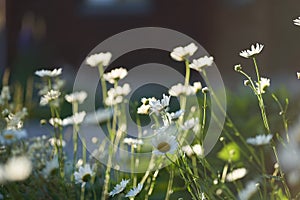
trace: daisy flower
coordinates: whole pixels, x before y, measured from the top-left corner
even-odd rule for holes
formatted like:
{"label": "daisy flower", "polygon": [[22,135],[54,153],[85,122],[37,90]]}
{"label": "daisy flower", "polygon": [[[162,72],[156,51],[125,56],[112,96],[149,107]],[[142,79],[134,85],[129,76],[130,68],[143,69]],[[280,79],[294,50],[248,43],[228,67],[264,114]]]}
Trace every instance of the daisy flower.
{"label": "daisy flower", "polygon": [[84,102],[84,101],[87,97],[87,93],[84,91],[79,91],[81,92],[76,92],[66,95],[65,96],[66,101],[70,103],[77,102],[80,104]]}
{"label": "daisy flower", "polygon": [[83,112],[76,113],[72,116],[68,117],[64,119],[63,118],[62,125],[65,126],[72,124],[81,124],[83,121],[86,115],[86,112],[85,111],[81,111]]}
{"label": "daisy flower", "polygon": [[46,162],[46,166],[45,167],[42,171],[43,174],[45,178],[46,178],[52,174],[53,172],[59,168],[58,158],[57,154],[56,156],[54,156],[52,160]]}
{"label": "daisy flower", "polygon": [[124,97],[125,96],[129,94],[131,90],[130,86],[127,83],[122,86],[117,86],[116,88],[112,88],[108,91],[108,95],[105,101],[105,104],[109,106],[112,106],[121,103],[123,101]]}
{"label": "daisy flower", "polygon": [[175,97],[182,95],[186,95],[186,96],[194,94],[194,90],[192,86],[187,86],[181,84],[181,83],[177,83],[179,84],[172,86],[169,90],[169,94],[172,96],[177,96]]}
{"label": "daisy flower", "polygon": [[269,143],[273,136],[270,134],[268,135],[257,135],[257,136],[253,138],[249,138],[247,139],[247,143],[257,146],[264,145]]}
{"label": "daisy flower", "polygon": [[294,24],[295,25],[300,26],[300,17],[298,17],[298,18],[293,20]]}
{"label": "daisy flower", "polygon": [[200,90],[202,89],[202,85],[201,82],[194,82],[192,87],[194,91],[194,93],[196,93]]}
{"label": "daisy flower", "polygon": [[51,90],[47,92],[48,93],[42,96],[40,101],[40,105],[43,106],[47,105],[49,102],[54,100],[58,98],[61,94],[59,91],[53,90]]}
{"label": "daisy flower", "polygon": [[193,128],[197,125],[199,125],[199,119],[197,116],[196,118],[192,118],[184,122],[184,124],[180,127],[184,130],[189,130]]}
{"label": "daisy flower", "polygon": [[58,68],[51,71],[52,70],[44,70],[44,69],[36,71],[35,74],[36,75],[40,77],[56,77],[60,75],[61,75],[62,71],[62,68]]}
{"label": "daisy flower", "polygon": [[227,174],[226,179],[228,182],[232,182],[242,178],[247,174],[247,172],[246,168],[238,168]]}
{"label": "daisy flower", "polygon": [[190,64],[190,68],[200,72],[205,68],[203,67],[210,66],[213,64],[213,60],[214,60],[212,56],[208,57],[209,56],[203,56],[205,57],[201,57],[197,59],[194,59],[192,63]]}
{"label": "daisy flower", "polygon": [[262,77],[260,81],[257,83],[256,84],[257,88],[256,89],[258,94],[262,94],[265,93],[265,89],[269,87],[270,85],[270,79],[266,78],[264,78]]}
{"label": "daisy flower", "polygon": [[174,121],[178,119],[180,118],[178,117],[181,117],[184,113],[184,111],[182,110],[178,110],[178,111],[170,113],[169,115],[171,120]]}
{"label": "daisy flower", "polygon": [[92,67],[95,67],[99,65],[108,66],[109,63],[112,56],[113,55],[109,52],[105,52],[107,53],[102,53],[94,54],[88,57],[87,56],[86,63]]}
{"label": "daisy flower", "polygon": [[159,134],[158,134],[152,139],[152,143],[155,149],[152,153],[156,155],[163,155],[167,153],[173,154],[177,149],[178,143],[175,136],[169,134],[163,133]]}
{"label": "daisy flower", "polygon": [[143,186],[143,184],[139,183],[137,187],[132,188],[125,196],[126,197],[134,197],[142,190]]}
{"label": "daisy flower", "polygon": [[113,84],[116,82],[114,81],[118,81],[122,79],[128,74],[127,69],[121,67],[121,68],[114,69],[110,72],[103,75],[104,79],[110,83]]}
{"label": "daisy flower", "polygon": [[257,43],[256,42],[256,46],[252,45],[251,44],[251,48],[249,51],[249,49],[241,51],[239,55],[242,57],[247,58],[253,57],[255,55],[259,54],[262,50],[264,46],[264,45]]}
{"label": "daisy flower", "polygon": [[15,130],[12,129],[8,130],[4,130],[0,135],[0,143],[3,144],[8,144],[8,145],[13,143],[17,141],[26,137],[27,137],[27,133],[26,130],[21,129],[19,130]]}
{"label": "daisy flower", "polygon": [[74,172],[75,182],[76,184],[81,183],[83,188],[85,185],[89,180],[93,174],[92,170],[89,164],[85,164],[84,166],[80,166],[78,171]]}
{"label": "daisy flower", "polygon": [[108,194],[113,197],[114,196],[117,194],[121,193],[126,187],[130,180],[126,180],[122,179],[122,181],[114,187],[114,189]]}
{"label": "daisy flower", "polygon": [[151,113],[153,113],[153,112],[158,115],[160,112],[169,106],[170,98],[170,96],[165,96],[167,95],[163,94],[163,98],[160,100],[152,100],[152,98],[149,102]]}
{"label": "daisy flower", "polygon": [[174,60],[178,61],[182,61],[193,55],[197,50],[198,48],[194,43],[190,43],[190,44],[184,47],[181,46],[174,48],[170,55]]}

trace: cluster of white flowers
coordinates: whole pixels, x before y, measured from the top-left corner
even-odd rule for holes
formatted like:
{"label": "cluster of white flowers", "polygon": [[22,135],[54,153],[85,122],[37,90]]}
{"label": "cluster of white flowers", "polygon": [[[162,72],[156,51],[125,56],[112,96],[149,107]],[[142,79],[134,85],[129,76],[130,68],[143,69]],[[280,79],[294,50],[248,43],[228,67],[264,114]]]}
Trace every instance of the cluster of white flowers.
{"label": "cluster of white flowers", "polygon": [[48,104],[52,101],[57,100],[61,94],[59,91],[53,90],[51,90],[46,93],[48,94],[46,94],[41,97],[40,104],[42,106],[44,106]]}
{"label": "cluster of white flowers", "polygon": [[105,66],[109,66],[108,65],[111,59],[112,55],[110,52],[105,52],[107,53],[102,53],[94,54],[88,57],[87,56],[86,63],[92,67],[95,67],[99,65]]}
{"label": "cluster of white flowers", "polygon": [[112,106],[120,103],[123,102],[125,96],[129,94],[131,90],[129,84],[128,85],[127,83],[122,86],[117,86],[116,88],[112,88],[108,91],[108,95],[105,101],[105,104],[108,106]]}
{"label": "cluster of white flowers", "polygon": [[110,83],[113,84],[117,81],[121,80],[122,79],[126,76],[127,76],[128,73],[126,69],[121,67],[122,68],[119,68],[111,70],[112,71],[103,75],[104,79]]}
{"label": "cluster of white flowers", "polygon": [[196,52],[198,48],[194,43],[190,43],[190,44],[184,47],[181,46],[174,48],[170,55],[171,55],[172,58],[177,61],[183,61],[187,59],[191,56]]}
{"label": "cluster of white flowers", "polygon": [[36,71],[35,74],[36,75],[40,77],[56,77],[60,75],[61,75],[62,71],[62,68],[58,68],[51,71],[52,70],[44,70],[44,69]]}
{"label": "cluster of white flowers", "polygon": [[66,95],[65,96],[65,100],[70,103],[77,102],[77,103],[82,104],[87,97],[87,93],[84,91],[80,91],[78,92],[74,92],[70,94]]}
{"label": "cluster of white flowers", "polygon": [[148,115],[150,113],[149,110],[150,112],[150,107],[151,107],[149,103],[151,101],[156,101],[156,98],[152,97],[153,98],[142,98],[141,100],[142,104],[139,108],[138,106],[137,113],[140,114],[144,114]]}
{"label": "cluster of white flowers", "polygon": [[192,118],[186,121],[185,121],[183,125],[181,125],[181,129],[186,131],[187,130],[191,130],[191,129],[196,133],[198,132],[200,128],[199,125],[199,119],[197,116],[196,118]]}

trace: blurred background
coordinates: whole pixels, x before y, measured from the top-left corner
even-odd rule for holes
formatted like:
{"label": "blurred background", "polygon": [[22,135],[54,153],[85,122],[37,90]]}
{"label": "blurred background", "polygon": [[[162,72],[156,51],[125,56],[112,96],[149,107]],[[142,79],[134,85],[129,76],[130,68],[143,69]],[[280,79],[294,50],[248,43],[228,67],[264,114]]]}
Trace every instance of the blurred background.
{"label": "blurred background", "polygon": [[234,65],[238,63],[251,67],[251,62],[238,56],[239,51],[249,48],[250,44],[257,42],[265,44],[264,52],[257,58],[263,74],[272,79],[272,87],[284,85],[293,92],[299,91],[295,73],[300,67],[299,55],[300,49],[299,43],[300,27],[294,26],[292,20],[300,16],[300,1],[292,0],[287,1],[277,0],[212,0],[208,1],[200,0],[192,0],[187,2],[179,0],[168,1],[150,0],[66,0],[62,1],[54,0],[0,0],[0,60],[1,74],[8,66],[11,70],[12,79],[16,79],[22,82],[26,77],[31,76],[36,69],[62,67],[76,70],[91,50],[98,44],[110,36],[126,30],[139,27],[150,26],[164,27],[176,30],[186,34],[198,41],[215,59],[217,65],[222,74],[226,86],[234,89],[242,85],[242,77],[232,70]]}

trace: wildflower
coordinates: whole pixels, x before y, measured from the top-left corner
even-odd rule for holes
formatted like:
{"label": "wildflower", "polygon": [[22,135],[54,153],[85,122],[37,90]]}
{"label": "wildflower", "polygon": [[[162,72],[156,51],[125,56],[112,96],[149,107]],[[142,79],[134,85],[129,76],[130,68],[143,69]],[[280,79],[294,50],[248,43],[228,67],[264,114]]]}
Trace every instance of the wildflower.
{"label": "wildflower", "polygon": [[76,113],[72,116],[68,117],[64,119],[63,118],[62,125],[65,126],[72,124],[81,124],[83,121],[85,117],[86,113],[87,112],[83,111],[79,113]]}
{"label": "wildflower", "polygon": [[43,174],[45,178],[46,178],[52,174],[53,172],[59,168],[58,158],[57,154],[56,156],[54,156],[52,160],[46,162],[46,166],[45,167],[42,171]]}
{"label": "wildflower", "polygon": [[243,84],[244,82],[244,86],[247,86],[251,84],[252,83],[248,80],[244,80]]}
{"label": "wildflower", "polygon": [[297,79],[300,79],[300,72],[297,72]]}
{"label": "wildflower", "polygon": [[103,75],[104,79],[110,83],[113,84],[116,82],[114,81],[118,81],[122,79],[128,74],[127,69],[121,67],[121,68],[114,69],[110,72]]}
{"label": "wildflower", "polygon": [[261,94],[265,93],[265,89],[269,87],[270,85],[270,79],[266,78],[261,78],[261,80],[257,83],[256,84],[257,88],[256,89],[258,94]]}
{"label": "wildflower", "polygon": [[201,88],[203,89],[201,90],[203,94],[204,94],[209,92],[209,88],[207,87],[203,87],[205,88]]}
{"label": "wildflower", "polygon": [[244,168],[238,168],[227,174],[226,179],[228,182],[232,182],[242,178],[247,174],[247,170]]}
{"label": "wildflower", "polygon": [[51,138],[47,141],[49,142],[52,147],[53,145],[53,147],[57,145],[60,146],[64,147],[66,144],[66,143],[63,139],[62,142],[60,140],[53,137],[54,138]]}
{"label": "wildflower", "polygon": [[257,188],[256,184],[258,184],[254,181],[249,181],[251,182],[248,182],[245,188],[238,193],[238,196],[240,200],[246,200],[250,199],[252,195],[256,192]]}
{"label": "wildflower", "polygon": [[180,127],[184,130],[188,130],[193,128],[197,125],[199,124],[199,119],[197,116],[196,118],[192,118],[184,122],[184,124]]}
{"label": "wildflower", "polygon": [[98,124],[107,121],[112,118],[113,113],[112,109],[108,108],[106,109],[99,109],[94,112],[88,113],[85,117],[83,123],[88,124]]}
{"label": "wildflower", "polygon": [[[8,116],[5,119],[7,123],[7,129],[21,129],[23,126],[23,121],[22,121],[28,113],[27,114],[27,110],[28,109],[24,108],[20,111],[19,111],[14,114],[12,114],[14,113],[4,114]],[[5,112],[7,111],[9,112],[7,109]]]}
{"label": "wildflower", "polygon": [[0,143],[3,144],[11,144],[17,141],[26,137],[27,137],[27,133],[26,130],[21,129],[19,130],[15,130],[12,129],[8,130],[4,130],[0,135]]}
{"label": "wildflower", "polygon": [[247,58],[253,57],[254,55],[259,54],[262,50],[264,46],[264,45],[257,43],[256,42],[256,46],[252,45],[251,44],[251,48],[249,51],[249,49],[241,51],[239,55],[242,57]]}
{"label": "wildflower", "polygon": [[138,106],[137,113],[140,114],[149,114],[150,108],[151,106],[149,104],[150,101],[154,101],[152,102],[156,101],[156,98],[152,97],[153,98],[142,98],[141,100],[142,104],[139,108]]}
{"label": "wildflower", "polygon": [[176,120],[184,114],[184,111],[182,110],[178,110],[178,111],[170,113],[170,118],[173,122],[174,121]]}
{"label": "wildflower", "polygon": [[234,66],[234,70],[238,72],[241,70],[242,70],[242,68],[240,64],[238,64]]}
{"label": "wildflower", "polygon": [[115,88],[111,88],[108,92],[108,96],[105,102],[106,105],[110,106],[118,104],[122,102],[125,96],[129,94],[131,90],[129,84],[128,85],[127,83],[122,86],[118,86]]}
{"label": "wildflower", "polygon": [[84,102],[84,101],[87,97],[87,93],[85,91],[81,91],[79,92],[75,92],[68,95],[65,95],[65,97],[66,101],[70,103],[77,102],[80,104]]}
{"label": "wildflower", "polygon": [[195,144],[195,145],[191,147],[190,145],[183,146],[182,149],[183,152],[186,153],[187,156],[192,157],[190,156],[194,155],[202,157],[204,152],[203,147],[199,144]]}
{"label": "wildflower", "polygon": [[137,187],[132,188],[125,196],[126,197],[134,197],[142,190],[143,186],[143,184],[139,183]]}
{"label": "wildflower", "polygon": [[194,43],[190,43],[190,44],[184,47],[179,46],[179,47],[174,48],[170,55],[174,60],[178,61],[182,61],[193,55],[197,50],[198,48]]}
{"label": "wildflower", "polygon": [[167,153],[171,153],[172,154],[176,151],[178,144],[176,140],[176,137],[172,135],[164,133],[160,134],[158,134],[152,139],[152,143],[155,148],[152,153],[158,155],[163,155]]}
{"label": "wildflower", "polygon": [[202,85],[201,82],[194,82],[193,85],[193,87],[192,87],[194,91],[194,93],[196,93],[200,90],[202,89]]}
{"label": "wildflower", "polygon": [[87,56],[86,63],[92,67],[95,67],[99,65],[108,66],[109,63],[112,56],[113,55],[109,52],[105,52],[107,53],[102,53],[94,54],[88,57]]}
{"label": "wildflower", "polygon": [[190,68],[195,69],[195,70],[200,72],[205,68],[203,67],[210,66],[213,64],[213,59],[214,61],[213,57],[203,56],[205,57],[197,58],[199,59],[194,59],[192,63],[190,64]]}
{"label": "wildflower", "polygon": [[273,136],[270,134],[268,135],[257,135],[257,136],[253,138],[249,138],[247,139],[247,143],[257,146],[264,145],[269,143]]}
{"label": "wildflower", "polygon": [[194,94],[194,90],[193,87],[189,86],[181,85],[183,84],[179,83],[176,85],[172,86],[169,90],[169,94],[172,96],[177,96],[184,95],[188,96]]}
{"label": "wildflower", "polygon": [[137,145],[142,145],[143,143],[144,142],[140,139],[128,138],[124,138],[123,143],[127,144],[134,147],[135,148],[137,148]]}
{"label": "wildflower", "polygon": [[1,99],[3,100],[7,100],[8,102],[11,98],[9,87],[10,86],[3,86],[2,90],[1,91]]}
{"label": "wildflower", "polygon": [[114,195],[118,194],[123,191],[126,187],[130,180],[126,180],[122,179],[122,181],[114,187],[114,189],[108,194],[113,197]]}
{"label": "wildflower", "polygon": [[170,98],[170,96],[165,96],[167,95],[163,94],[163,98],[160,100],[150,100],[149,102],[151,113],[159,114],[160,112],[169,106]]}
{"label": "wildflower", "polygon": [[74,172],[75,182],[76,184],[81,183],[83,188],[85,185],[89,180],[93,174],[92,170],[89,164],[85,164],[82,168],[82,166],[80,166],[78,171]]}
{"label": "wildflower", "polygon": [[9,181],[21,181],[26,179],[30,176],[32,169],[32,165],[31,160],[24,156],[19,156],[17,157],[13,157],[7,161],[8,162],[4,165],[5,179]]}
{"label": "wildflower", "polygon": [[300,17],[298,17],[298,18],[293,20],[294,24],[295,25],[300,26]]}
{"label": "wildflower", "polygon": [[55,127],[62,126],[63,124],[63,123],[62,119],[58,118],[50,118],[49,121],[50,125],[54,126]]}
{"label": "wildflower", "polygon": [[42,96],[40,101],[40,105],[43,106],[47,105],[50,101],[56,100],[60,95],[61,93],[59,91],[53,90],[51,90],[47,92],[48,93]]}
{"label": "wildflower", "polygon": [[60,75],[61,75],[62,71],[62,68],[58,68],[51,71],[52,70],[44,70],[44,69],[36,71],[35,74],[36,75],[40,77],[56,77]]}

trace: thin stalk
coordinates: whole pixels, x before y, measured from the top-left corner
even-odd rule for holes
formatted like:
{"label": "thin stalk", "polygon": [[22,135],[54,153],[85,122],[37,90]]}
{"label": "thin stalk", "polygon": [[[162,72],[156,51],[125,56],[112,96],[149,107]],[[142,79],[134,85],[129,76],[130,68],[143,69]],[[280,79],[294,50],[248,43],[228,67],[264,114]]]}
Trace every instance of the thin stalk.
{"label": "thin stalk", "polygon": [[172,195],[172,188],[174,177],[174,169],[171,169],[170,172],[170,176],[169,178],[167,190],[165,200],[169,200],[170,198],[171,193]]}
{"label": "thin stalk", "polygon": [[105,101],[107,97],[107,92],[106,94],[107,89],[106,82],[103,76],[104,72],[103,66],[101,62],[98,66],[98,69],[101,83],[102,89],[103,102],[105,106]]}

